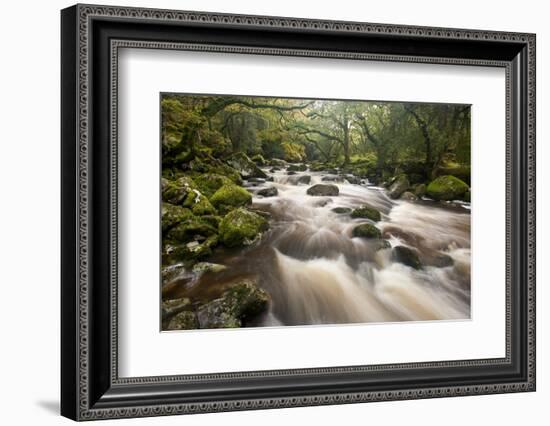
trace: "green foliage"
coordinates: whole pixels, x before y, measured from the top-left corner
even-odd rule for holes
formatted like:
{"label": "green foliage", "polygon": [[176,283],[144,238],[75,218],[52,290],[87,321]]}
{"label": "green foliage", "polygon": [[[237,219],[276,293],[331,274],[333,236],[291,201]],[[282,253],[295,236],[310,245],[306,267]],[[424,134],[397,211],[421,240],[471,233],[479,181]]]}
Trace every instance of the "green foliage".
{"label": "green foliage", "polygon": [[301,162],[306,158],[305,154],[305,150],[304,146],[296,143],[287,142],[282,143],[283,153],[283,159],[286,161],[295,163],[296,162]]}

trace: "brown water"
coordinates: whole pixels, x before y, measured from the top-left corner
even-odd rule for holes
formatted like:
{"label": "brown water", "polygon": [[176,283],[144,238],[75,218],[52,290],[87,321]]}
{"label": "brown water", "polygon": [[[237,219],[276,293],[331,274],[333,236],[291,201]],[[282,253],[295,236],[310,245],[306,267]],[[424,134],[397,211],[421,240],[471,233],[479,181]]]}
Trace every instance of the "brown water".
{"label": "brown water", "polygon": [[[314,172],[303,172],[289,177],[284,170],[270,174],[275,180],[249,187],[251,191],[274,185],[279,191],[278,196],[265,198],[254,196],[253,208],[271,213],[270,229],[257,245],[245,249],[219,251],[209,261],[229,266],[226,272],[214,274],[205,274],[197,280],[190,278],[170,290],[171,296],[184,295],[206,300],[216,297],[223,289],[223,283],[238,276],[257,275],[260,279],[259,284],[271,294],[272,302],[268,313],[247,326],[265,326],[421,320],[460,319],[470,318],[470,218],[469,205],[452,203],[447,205],[426,201],[411,202],[390,200],[381,188],[364,185],[353,185],[346,182],[335,182],[341,192],[337,197],[313,197],[306,194],[307,188],[316,183],[333,183],[321,181],[325,174]],[[391,260],[391,249],[378,250],[375,241],[351,237],[352,228],[369,219],[353,219],[348,215],[337,214],[331,211],[334,207],[358,207],[366,203],[381,211],[383,221],[376,223],[392,246],[403,245],[417,248],[424,266],[420,271]],[[440,267],[435,259],[442,254],[450,256],[454,262],[452,266]],[[300,175],[312,176],[310,185],[296,184]]]}

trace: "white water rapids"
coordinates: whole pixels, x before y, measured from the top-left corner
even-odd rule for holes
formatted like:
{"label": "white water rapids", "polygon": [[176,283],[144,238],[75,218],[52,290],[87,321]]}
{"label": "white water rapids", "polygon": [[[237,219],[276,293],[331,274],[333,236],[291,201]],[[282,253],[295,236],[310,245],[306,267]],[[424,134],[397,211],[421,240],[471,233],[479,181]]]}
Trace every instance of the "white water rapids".
{"label": "white water rapids", "polygon": [[[253,193],[262,188],[275,186],[279,195],[271,197],[253,196],[253,208],[267,212],[271,215],[270,229],[258,244],[244,251],[225,255],[215,260],[228,266],[236,274],[253,274],[260,277],[259,285],[270,293],[272,300],[269,313],[248,326],[302,325],[421,320],[465,319],[470,317],[470,218],[469,205],[443,205],[428,201],[413,202],[389,199],[382,188],[351,184],[346,181],[323,182],[324,173],[306,171],[289,176],[285,170],[268,173],[274,182],[258,182],[248,186]],[[371,221],[367,219],[352,219],[349,214],[337,214],[331,210],[336,207],[355,208],[367,204],[382,212],[382,221],[375,223],[392,246],[402,245],[417,249],[423,264],[422,269],[417,270],[391,260],[391,249],[380,249],[379,241],[351,237],[352,229],[359,224]],[[306,189],[317,183],[335,183],[340,191],[338,196],[326,197],[306,195]],[[452,265],[446,266],[436,261],[444,254],[452,258]],[[312,176],[309,185],[297,184],[299,176]]]}

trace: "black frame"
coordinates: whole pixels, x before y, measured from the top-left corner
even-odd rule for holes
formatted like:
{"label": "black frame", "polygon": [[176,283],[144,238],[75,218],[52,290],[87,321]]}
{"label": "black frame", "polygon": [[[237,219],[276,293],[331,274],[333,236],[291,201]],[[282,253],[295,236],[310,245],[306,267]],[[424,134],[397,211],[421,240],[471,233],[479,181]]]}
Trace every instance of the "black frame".
{"label": "black frame", "polygon": [[[62,118],[62,183],[61,384],[61,414],[75,420],[82,420],[328,404],[510,392],[535,391],[535,35],[528,34],[252,16],[82,5],[76,5],[61,12]],[[391,365],[331,367],[314,369],[212,374],[208,375],[119,378],[117,373],[116,202],[116,119],[117,51],[123,47],[227,51],[235,53],[332,57],[354,60],[375,60],[493,66],[506,68],[507,78],[507,349],[505,358]]]}

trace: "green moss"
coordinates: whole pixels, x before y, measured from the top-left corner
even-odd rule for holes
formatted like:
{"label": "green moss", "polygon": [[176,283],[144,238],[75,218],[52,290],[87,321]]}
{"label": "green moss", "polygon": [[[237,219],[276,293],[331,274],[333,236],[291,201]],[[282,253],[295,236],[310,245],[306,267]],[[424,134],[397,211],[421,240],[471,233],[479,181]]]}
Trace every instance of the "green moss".
{"label": "green moss", "polygon": [[188,267],[194,264],[198,260],[206,258],[212,255],[212,250],[218,243],[218,236],[214,234],[210,236],[200,243],[196,242],[187,242],[189,243],[171,240],[167,240],[163,247],[162,260],[163,264],[169,264],[182,261]]}
{"label": "green moss", "polygon": [[249,211],[243,208],[239,208],[232,211],[225,216],[220,223],[219,228],[219,233],[221,241],[228,247],[235,247],[249,244],[262,232],[268,228],[268,223],[264,218],[257,214]]}
{"label": "green moss", "polygon": [[468,185],[466,183],[454,176],[447,175],[445,176],[441,176],[430,182],[427,188],[427,196],[436,200],[449,200],[462,199],[464,195],[469,189]]}
{"label": "green moss", "polygon": [[162,202],[161,212],[162,232],[164,233],[168,231],[175,226],[185,220],[193,216],[190,210],[182,207],[167,203]]}
{"label": "green moss", "polygon": [[169,240],[180,243],[186,243],[194,240],[197,235],[208,237],[217,233],[216,229],[209,223],[201,218],[191,214],[171,229],[166,235],[167,240]]}
{"label": "green moss", "polygon": [[379,211],[369,206],[365,205],[352,211],[351,216],[353,218],[366,218],[376,222],[381,220],[381,215]]}
{"label": "green moss", "polygon": [[366,223],[367,224],[362,224],[355,227],[352,232],[352,237],[369,238],[381,238],[381,233],[379,229],[373,225]]}
{"label": "green moss", "polygon": [[162,201],[177,205],[184,203],[188,195],[197,187],[191,178],[187,176],[182,176],[174,180],[162,179]]}
{"label": "green moss", "polygon": [[264,157],[260,154],[257,154],[252,157],[251,156],[251,161],[253,161],[256,165],[260,166],[264,166],[268,163],[267,162]]}
{"label": "green moss", "polygon": [[252,202],[252,195],[242,187],[230,184],[231,185],[224,185],[215,192],[210,199],[211,204],[222,213],[226,213],[232,209],[247,205]]}
{"label": "green moss", "polygon": [[214,173],[208,173],[206,174],[202,174],[195,177],[194,180],[199,190],[208,197],[210,197],[220,188],[225,185],[229,185],[234,183],[231,179],[223,175],[218,174]]}

